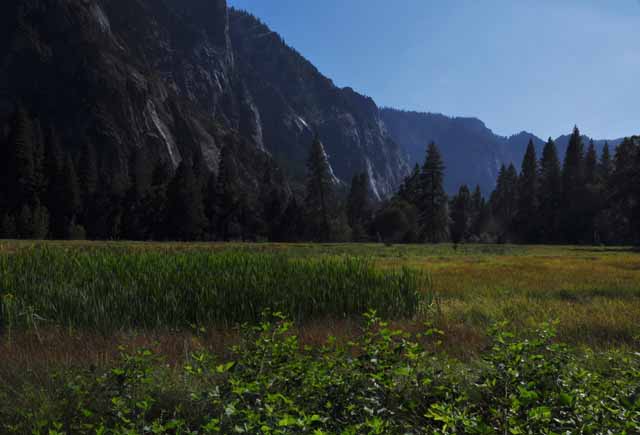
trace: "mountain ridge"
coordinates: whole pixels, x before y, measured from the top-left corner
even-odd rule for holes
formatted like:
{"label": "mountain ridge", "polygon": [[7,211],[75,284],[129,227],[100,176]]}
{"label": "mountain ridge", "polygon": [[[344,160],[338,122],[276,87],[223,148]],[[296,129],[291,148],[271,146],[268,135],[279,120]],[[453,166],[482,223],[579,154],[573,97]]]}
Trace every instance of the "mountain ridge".
{"label": "mountain ridge", "polygon": [[[426,147],[429,142],[434,141],[441,150],[446,167],[445,188],[452,195],[463,183],[473,187],[478,184],[486,195],[493,190],[501,164],[513,164],[519,169],[530,139],[534,143],[539,158],[546,141],[530,132],[522,131],[510,136],[496,135],[481,119],[474,117],[458,117],[441,114],[383,107],[381,113],[391,135],[407,152],[410,164],[422,164]],[[555,139],[560,159],[564,158],[570,135],[562,135]],[[599,153],[607,141],[612,151],[623,139],[599,139],[593,141]],[[583,135],[583,140],[586,147],[591,139]]]}

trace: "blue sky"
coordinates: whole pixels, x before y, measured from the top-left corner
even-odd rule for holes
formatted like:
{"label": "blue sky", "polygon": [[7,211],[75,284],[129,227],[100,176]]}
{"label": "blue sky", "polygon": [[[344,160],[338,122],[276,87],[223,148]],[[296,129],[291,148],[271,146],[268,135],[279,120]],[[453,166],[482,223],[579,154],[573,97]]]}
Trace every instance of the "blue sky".
{"label": "blue sky", "polygon": [[526,129],[542,137],[555,136],[568,132],[577,123],[584,133],[599,138],[613,138],[640,132],[640,0],[229,0],[230,5],[253,12],[313,63],[339,86],[349,86],[374,98],[379,105],[459,116],[477,116],[498,134],[507,135]]}

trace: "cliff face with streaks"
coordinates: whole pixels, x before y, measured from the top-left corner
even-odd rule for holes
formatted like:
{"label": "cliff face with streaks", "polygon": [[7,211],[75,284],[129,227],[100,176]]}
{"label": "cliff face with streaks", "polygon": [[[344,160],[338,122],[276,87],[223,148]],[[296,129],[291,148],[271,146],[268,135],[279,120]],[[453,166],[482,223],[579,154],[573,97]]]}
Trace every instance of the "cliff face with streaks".
{"label": "cliff face with streaks", "polygon": [[153,159],[177,165],[186,154],[201,153],[207,165],[215,171],[221,147],[228,145],[233,147],[245,181],[256,185],[265,166],[279,164],[295,181],[303,178],[305,160],[312,137],[317,133],[326,146],[334,172],[346,184],[356,172],[369,171],[372,192],[381,197],[389,196],[409,170],[402,151],[388,136],[375,102],[349,89],[339,89],[293,49],[286,46],[278,36],[250,15],[228,9],[224,0],[18,0],[1,3],[0,11],[0,131],[5,132],[7,123],[17,103],[22,104],[45,131],[53,132],[72,155],[88,140],[94,144],[107,170],[125,172],[133,150],[144,149]]}

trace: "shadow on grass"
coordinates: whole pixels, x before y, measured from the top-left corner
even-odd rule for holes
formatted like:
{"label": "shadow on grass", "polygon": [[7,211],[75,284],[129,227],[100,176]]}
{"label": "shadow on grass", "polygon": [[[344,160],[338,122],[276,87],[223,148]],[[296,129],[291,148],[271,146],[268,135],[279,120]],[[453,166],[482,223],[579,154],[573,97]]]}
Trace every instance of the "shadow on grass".
{"label": "shadow on grass", "polygon": [[577,252],[594,253],[633,253],[640,254],[640,246],[630,247],[620,247],[608,246],[600,247],[586,246],[584,247],[574,247],[569,249],[569,251]]}
{"label": "shadow on grass", "polygon": [[595,299],[620,300],[635,300],[640,299],[640,289],[621,289],[595,289],[573,290],[563,289],[552,291],[548,291],[542,292],[538,291],[534,292],[527,292],[527,297],[539,300],[556,300],[565,302],[582,303],[590,303]]}

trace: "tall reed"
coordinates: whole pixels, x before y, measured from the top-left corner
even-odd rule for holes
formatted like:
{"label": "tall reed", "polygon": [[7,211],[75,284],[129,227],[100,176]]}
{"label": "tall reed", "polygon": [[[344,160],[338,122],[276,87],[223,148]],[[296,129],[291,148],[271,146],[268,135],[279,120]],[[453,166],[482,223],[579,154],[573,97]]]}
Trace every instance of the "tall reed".
{"label": "tall reed", "polygon": [[372,308],[384,317],[412,317],[419,308],[422,298],[422,290],[427,287],[427,276],[413,269],[379,270],[367,259],[352,257],[325,257],[317,259],[300,259],[280,254],[231,251],[215,253],[200,251],[175,252],[171,253],[96,249],[85,250],[54,248],[36,248],[0,257],[0,297],[5,328],[37,328],[40,324],[106,331],[125,329],[179,328],[207,325],[227,326],[238,323],[257,321],[265,310],[280,311],[298,322],[325,317],[338,318],[361,314]]}

